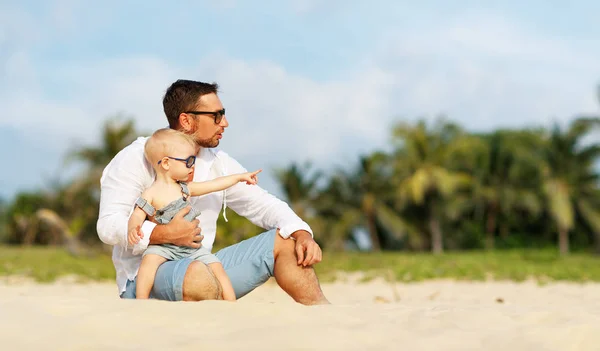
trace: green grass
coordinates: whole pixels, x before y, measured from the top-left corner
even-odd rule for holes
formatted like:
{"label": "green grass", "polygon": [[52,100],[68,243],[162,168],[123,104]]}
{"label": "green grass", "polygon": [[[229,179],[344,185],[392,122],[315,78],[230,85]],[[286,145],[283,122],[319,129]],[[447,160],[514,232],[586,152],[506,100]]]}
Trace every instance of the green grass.
{"label": "green grass", "polygon": [[534,279],[541,283],[552,281],[573,281],[577,282],[600,281],[600,257],[587,254],[572,254],[566,257],[561,257],[554,250],[511,250],[490,252],[478,251],[454,253],[447,253],[439,256],[423,253],[414,254],[410,253],[379,253],[375,254],[353,253],[336,253],[326,254],[327,262],[316,269],[324,279],[330,279],[338,271],[347,271],[351,272],[368,271],[367,278],[379,276],[389,279],[408,282],[435,279],[476,280],[482,281],[487,279],[521,281],[529,279]]}
{"label": "green grass", "polygon": [[[332,281],[338,272],[365,272],[365,280],[379,276],[389,279],[409,282],[436,279],[479,280],[489,279],[521,281],[534,278],[542,284],[551,281],[600,282],[600,257],[579,253],[561,257],[554,250],[512,250],[489,252],[480,251],[452,253],[436,256],[424,253],[417,254],[405,253],[379,253],[375,254],[326,252],[324,262],[315,267],[322,281]],[[106,254],[99,254],[89,257],[73,257],[61,248],[0,246],[0,276],[15,275],[29,277],[41,282],[50,282],[62,276],[76,276],[84,280],[113,280],[115,275],[110,256]]]}
{"label": "green grass", "polygon": [[99,254],[89,257],[76,257],[71,255],[63,249],[51,247],[30,247],[0,246],[0,276],[14,275],[19,276],[29,277],[41,282],[51,282],[62,276],[75,276],[83,280],[114,280],[115,273],[110,256],[106,254]]}

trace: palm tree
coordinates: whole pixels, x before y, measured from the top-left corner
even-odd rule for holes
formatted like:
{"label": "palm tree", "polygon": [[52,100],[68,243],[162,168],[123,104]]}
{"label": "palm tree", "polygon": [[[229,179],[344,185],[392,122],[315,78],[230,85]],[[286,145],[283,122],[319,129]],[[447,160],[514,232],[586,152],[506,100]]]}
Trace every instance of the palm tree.
{"label": "palm tree", "polygon": [[287,167],[275,170],[276,179],[278,180],[283,191],[293,210],[301,217],[305,217],[307,210],[312,207],[318,194],[317,183],[324,178],[322,171],[313,171],[311,162],[306,162],[301,165],[294,162]]}
{"label": "palm tree", "polygon": [[378,251],[390,247],[393,243],[415,235],[416,231],[404,220],[394,208],[394,193],[390,178],[392,174],[388,156],[380,152],[367,156],[360,157],[358,166],[353,170],[347,170],[339,169],[331,178],[328,185],[320,194],[316,201],[316,208],[321,216],[327,218],[330,224],[328,233],[337,247],[341,247],[344,238],[356,228],[364,227],[369,234],[372,251]]}
{"label": "palm tree", "polygon": [[432,128],[427,126],[426,121],[420,121],[414,125],[399,123],[394,129],[393,134],[397,147],[394,157],[395,169],[395,182],[397,186],[397,194],[401,203],[423,206],[427,214],[427,219],[431,240],[432,253],[443,253],[443,236],[441,226],[441,222],[447,209],[444,202],[461,187],[469,183],[470,178],[466,173],[453,171],[449,168],[453,155],[466,147],[468,139],[462,139],[464,134],[457,125],[439,119]]}
{"label": "palm tree", "polygon": [[7,209],[7,205],[4,199],[0,198],[0,243],[5,241],[8,238],[4,237],[7,235],[8,231],[8,223]]}
{"label": "palm tree", "polygon": [[275,170],[276,177],[288,201],[291,208],[302,218],[307,222],[316,233],[319,233],[318,238],[322,246],[341,248],[338,241],[336,241],[331,233],[330,223],[323,216],[319,216],[317,209],[317,203],[320,192],[318,186],[320,181],[325,181],[322,171],[313,169],[312,163],[308,161],[300,164],[294,162],[285,168],[280,168]]}
{"label": "palm tree", "polygon": [[31,225],[34,220],[36,212],[41,209],[53,206],[52,195],[46,192],[39,191],[35,192],[24,192],[17,194],[11,205],[6,208],[7,228],[7,242],[11,244],[21,244],[30,245],[36,243],[49,243],[53,242],[52,236],[44,228],[34,231],[30,231]]}
{"label": "palm tree", "polygon": [[98,216],[99,196],[99,181],[103,169],[118,152],[134,140],[136,134],[133,120],[124,121],[118,116],[107,121],[102,129],[102,144],[98,147],[84,147],[71,151],[67,157],[67,162],[76,160],[83,161],[89,166],[81,175],[70,181],[63,183],[56,181],[50,185],[50,190],[18,194],[12,205],[7,211],[9,233],[8,242],[30,244],[37,243],[48,244],[65,243],[72,252],[76,252],[74,242],[82,239],[95,243],[99,242],[95,233],[95,224]]}
{"label": "palm tree", "polygon": [[96,146],[86,146],[73,148],[68,154],[66,160],[68,162],[78,161],[87,164],[88,168],[85,175],[77,180],[80,181],[76,185],[86,187],[92,186],[97,187],[103,170],[116,154],[136,139],[139,134],[135,127],[135,121],[131,118],[126,118],[121,115],[117,115],[106,120],[102,128],[101,141],[100,145]]}
{"label": "palm tree", "polygon": [[132,142],[138,136],[133,119],[128,119],[120,115],[108,119],[103,125],[100,146],[86,146],[72,149],[67,156],[67,162],[79,161],[85,164],[87,168],[82,175],[76,178],[72,182],[63,185],[59,184],[55,185],[54,190],[59,200],[55,210],[68,224],[69,229],[78,236],[90,241],[98,241],[95,232],[95,224],[99,208],[99,184],[103,170],[116,154]]}
{"label": "palm tree", "polygon": [[584,144],[582,140],[596,127],[600,126],[600,118],[578,118],[570,124],[566,130],[555,124],[547,139],[547,145],[543,153],[544,158],[543,173],[543,191],[548,204],[548,210],[557,227],[560,253],[564,255],[569,252],[569,233],[574,226],[576,218],[581,218],[596,234],[600,232],[600,209],[598,202],[598,183],[600,176],[594,169],[595,163],[600,156],[600,144],[596,143]]}
{"label": "palm tree", "polygon": [[[468,168],[474,176],[472,190],[472,204],[479,208],[486,217],[485,222],[485,230],[486,236],[485,245],[486,249],[493,249],[495,245],[495,236],[499,217],[509,219],[517,210],[523,210],[535,217],[541,212],[541,202],[537,192],[537,155],[531,150],[537,150],[539,138],[538,134],[527,131],[505,131],[501,130],[488,135],[481,136],[478,143],[472,143],[477,146],[470,151],[475,160]],[[506,227],[506,220],[500,225]]]}

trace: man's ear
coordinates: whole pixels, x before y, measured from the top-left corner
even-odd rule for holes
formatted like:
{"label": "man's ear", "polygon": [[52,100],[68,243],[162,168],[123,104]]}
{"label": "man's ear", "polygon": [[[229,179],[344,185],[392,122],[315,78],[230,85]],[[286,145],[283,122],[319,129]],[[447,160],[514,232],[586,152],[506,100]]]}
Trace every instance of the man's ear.
{"label": "man's ear", "polygon": [[180,127],[183,132],[189,132],[193,130],[194,122],[193,117],[190,115],[185,113],[181,113],[179,116],[179,123]]}

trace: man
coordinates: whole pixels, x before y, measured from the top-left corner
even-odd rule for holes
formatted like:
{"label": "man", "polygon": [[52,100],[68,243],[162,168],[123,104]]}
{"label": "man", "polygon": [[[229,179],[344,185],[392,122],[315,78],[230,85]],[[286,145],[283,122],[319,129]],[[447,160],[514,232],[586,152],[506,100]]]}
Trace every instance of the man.
{"label": "man", "polygon": [[[143,150],[146,138],[140,138],[117,154],[105,169],[101,179],[101,192],[100,211],[97,229],[101,241],[114,246],[113,261],[116,270],[119,293],[122,298],[135,298],[135,280],[142,253],[148,245],[168,243],[197,248],[201,245],[211,249],[215,239],[217,220],[222,208],[224,217],[226,206],[268,231],[219,251],[215,254],[221,261],[231,281],[238,299],[274,276],[279,286],[297,302],[307,305],[329,303],[322,292],[312,265],[322,261],[322,251],[313,238],[311,228],[291,210],[288,205],[257,186],[248,186],[240,183],[224,191],[190,199],[190,204],[202,213],[191,223],[182,218],[191,208],[184,209],[167,225],[158,225],[147,220],[141,228],[145,238],[133,248],[127,248],[127,222],[137,198],[153,182],[155,175],[151,166],[145,159]],[[164,110],[171,128],[180,130],[192,136],[200,147],[193,177],[193,181],[205,181],[222,175],[246,171],[238,162],[222,151],[215,149],[229,124],[219,97],[217,85],[179,79],[167,89],[163,101]],[[151,297],[156,299],[194,301],[219,298],[220,287],[207,266],[200,262],[183,259],[162,264],[156,275]]]}

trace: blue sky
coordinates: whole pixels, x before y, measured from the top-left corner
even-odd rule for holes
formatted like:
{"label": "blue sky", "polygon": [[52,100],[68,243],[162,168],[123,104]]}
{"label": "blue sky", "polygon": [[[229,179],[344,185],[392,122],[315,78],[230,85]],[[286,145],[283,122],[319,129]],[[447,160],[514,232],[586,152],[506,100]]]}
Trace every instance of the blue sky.
{"label": "blue sky", "polygon": [[248,168],[264,168],[261,185],[275,193],[279,193],[269,169],[294,161],[313,160],[317,166],[327,169],[354,162],[359,154],[387,146],[392,122],[444,114],[472,130],[566,123],[578,113],[597,113],[596,87],[600,80],[600,28],[597,24],[600,3],[589,1],[487,1],[340,1],[191,1],[166,2],[150,1],[0,1],[0,156],[15,168],[2,173],[0,198],[11,198],[17,191],[38,189],[71,173],[62,161],[67,149],[97,143],[100,125],[109,116],[122,113],[134,116],[141,130],[151,131],[166,125],[160,100],[166,87],[179,77],[220,83],[230,125],[221,147]]}

